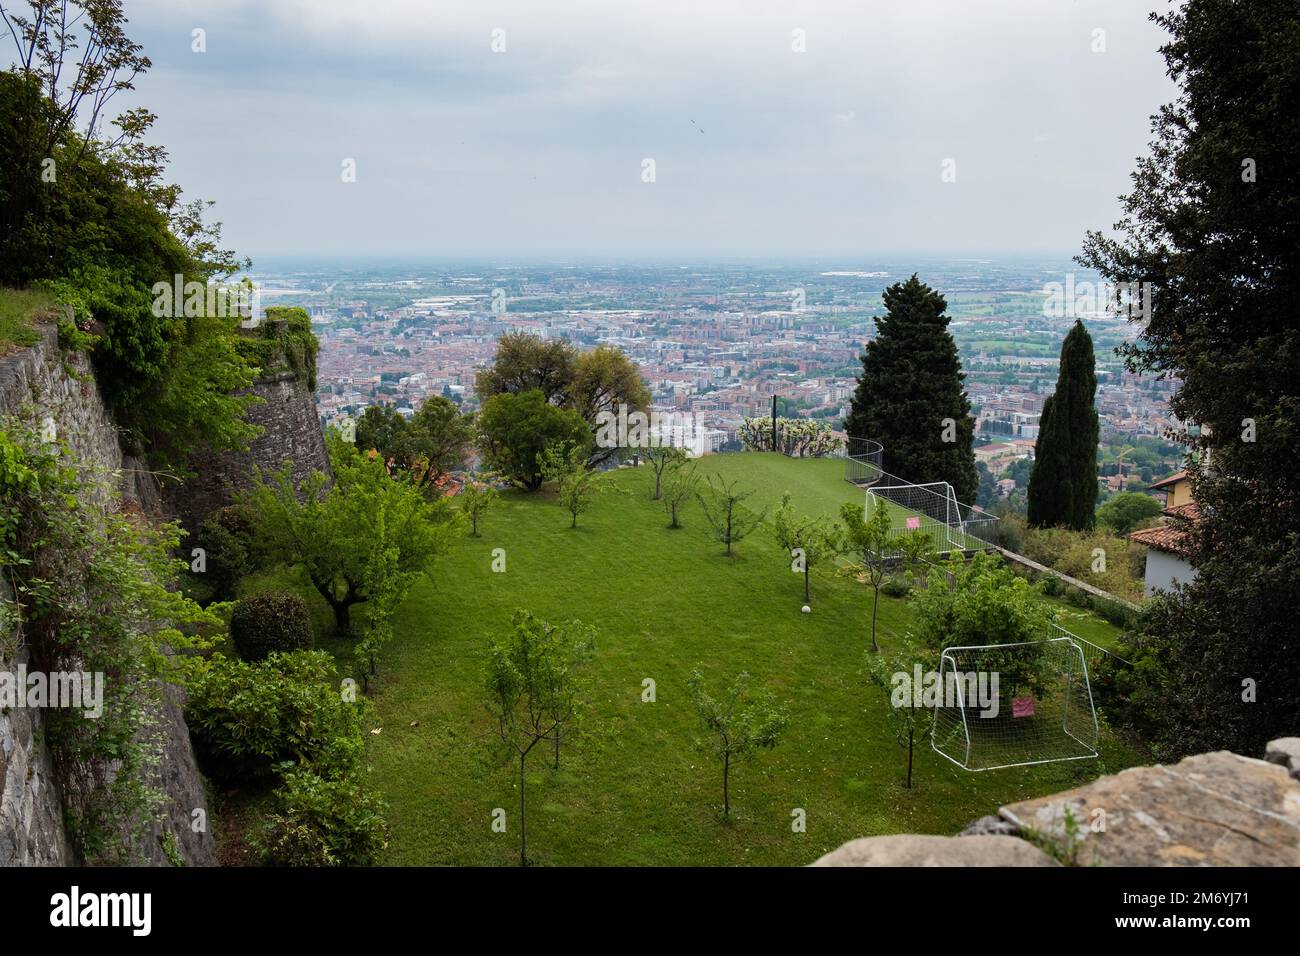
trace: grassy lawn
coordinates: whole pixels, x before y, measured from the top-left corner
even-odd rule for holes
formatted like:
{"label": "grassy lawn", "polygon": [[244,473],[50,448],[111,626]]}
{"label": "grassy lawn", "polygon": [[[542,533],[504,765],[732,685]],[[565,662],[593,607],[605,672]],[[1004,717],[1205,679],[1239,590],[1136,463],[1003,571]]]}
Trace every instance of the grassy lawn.
{"label": "grassy lawn", "polygon": [[52,304],[49,297],[40,292],[0,288],[0,356],[16,348],[26,347],[37,343],[39,336],[31,321],[33,315],[47,308]]}
{"label": "grassy lawn", "polygon": [[[768,534],[756,531],[725,558],[696,504],[685,510],[685,528],[669,531],[662,507],[648,498],[653,476],[646,468],[620,471],[575,531],[551,493],[507,493],[486,518],[480,539],[464,538],[399,610],[396,641],[387,648],[371,690],[382,728],[369,739],[373,779],[390,805],[389,864],[510,864],[517,861],[517,791],[510,767],[491,760],[494,727],[484,707],[483,658],[487,636],[506,632],[513,609],[523,607],[551,620],[579,617],[600,630],[588,727],[583,737],[566,743],[558,772],[541,746],[529,757],[529,854],[542,864],[798,865],[858,836],[900,832],[951,833],[1007,802],[1063,789],[1141,761],[1141,756],[1105,733],[1101,759],[981,773],[964,772],[931,751],[926,740],[917,746],[916,789],[902,787],[907,752],[896,744],[887,723],[885,694],[868,686],[861,672],[870,602],[868,590],[827,570],[814,572],[812,614],[801,614],[801,580]],[[691,747],[699,729],[684,686],[689,672],[699,663],[713,691],[744,669],[788,703],[793,721],[778,748],[732,770],[732,821],[720,821],[721,769],[708,755]],[[770,454],[736,454],[704,458],[700,471],[735,478],[756,491],[752,503],[774,508],[785,489],[807,513],[834,513],[842,501],[862,501],[862,493],[842,481],[842,461],[797,461]],[[310,601],[319,634],[331,625],[328,610],[301,577],[283,571],[247,580],[246,593],[274,584],[291,586]],[[902,646],[910,617],[905,601],[881,597],[881,636],[886,650]],[[499,806],[507,811],[508,833],[493,833],[490,814]],[[807,833],[792,833],[791,814],[798,807],[807,813]],[[1115,630],[1094,617],[1087,622],[1090,640]],[[490,570],[495,548],[506,551],[506,572]],[[646,678],[656,681],[657,701],[641,702]],[[325,640],[348,668],[347,649]]]}

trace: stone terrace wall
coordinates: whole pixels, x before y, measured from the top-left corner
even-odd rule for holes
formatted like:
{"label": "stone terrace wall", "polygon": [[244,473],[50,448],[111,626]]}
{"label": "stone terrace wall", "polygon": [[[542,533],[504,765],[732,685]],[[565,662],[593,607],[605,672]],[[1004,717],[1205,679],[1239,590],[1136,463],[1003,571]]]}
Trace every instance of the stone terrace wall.
{"label": "stone terrace wall", "polygon": [[[19,417],[39,430],[50,423],[83,465],[82,478],[87,494],[106,508],[117,508],[125,500],[133,500],[143,511],[154,513],[157,499],[148,480],[121,456],[115,425],[100,396],[87,358],[60,351],[54,326],[43,325],[38,344],[0,358],[0,415]],[[63,812],[49,751],[43,740],[41,712],[20,708],[0,715],[0,865],[68,865],[77,863],[63,828]],[[217,861],[210,826],[197,834],[189,827],[193,809],[208,810],[204,783],[196,765],[176,688],[166,687],[159,725],[162,742],[159,786],[165,794],[167,827],[174,835],[179,855],[189,865],[213,865]],[[0,668],[12,671],[27,660],[26,648],[13,649],[13,633],[0,633]],[[142,848],[144,858],[157,865],[166,865],[162,826],[156,826]],[[8,601],[13,596],[6,583],[0,581],[0,595]]]}
{"label": "stone terrace wall", "polygon": [[166,507],[188,530],[195,531],[209,513],[232,502],[236,491],[250,484],[255,466],[265,472],[279,469],[284,461],[290,460],[295,483],[303,482],[314,471],[330,472],[330,467],[321,427],[312,395],[291,371],[281,371],[257,380],[251,391],[264,402],[250,407],[247,417],[250,422],[264,429],[262,435],[252,441],[247,452],[199,453],[192,457],[190,467],[195,474],[180,486],[170,485],[164,489]]}

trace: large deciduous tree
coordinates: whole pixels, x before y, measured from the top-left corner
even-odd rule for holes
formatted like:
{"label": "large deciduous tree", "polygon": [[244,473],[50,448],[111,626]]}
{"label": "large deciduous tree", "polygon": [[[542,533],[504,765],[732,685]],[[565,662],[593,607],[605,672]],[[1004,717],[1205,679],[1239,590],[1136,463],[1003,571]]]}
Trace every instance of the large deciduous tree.
{"label": "large deciduous tree", "polygon": [[1271,738],[1293,735],[1300,724],[1300,654],[1293,617],[1300,602],[1300,376],[1300,328],[1293,315],[1300,296],[1300,181],[1294,170],[1300,147],[1300,8],[1291,0],[1191,0],[1178,10],[1152,18],[1171,35],[1161,51],[1180,95],[1154,117],[1150,156],[1140,157],[1116,236],[1089,233],[1080,259],[1114,283],[1149,283],[1151,307],[1138,340],[1124,351],[1130,370],[1171,376],[1178,382],[1170,406],[1181,422],[1195,424],[1181,435],[1194,449],[1188,470],[1200,520],[1186,528],[1196,579],[1154,603],[1127,658],[1139,655],[1131,694],[1148,702],[1145,718],[1165,756],[1225,748],[1256,757]]}
{"label": "large deciduous tree", "polygon": [[588,424],[593,440],[588,443],[588,467],[607,460],[617,452],[617,446],[606,447],[595,440],[602,419],[618,420],[622,409],[628,414],[649,408],[651,396],[635,363],[615,347],[604,345],[581,353],[567,341],[543,339],[520,332],[501,335],[492,364],[479,370],[476,382],[477,393],[484,404],[493,396],[539,390],[549,404],[574,411]]}
{"label": "large deciduous tree", "polygon": [[516,394],[534,390],[540,391],[547,402],[558,405],[567,402],[577,354],[576,349],[567,341],[559,339],[543,339],[525,332],[509,332],[499,338],[493,362],[478,371],[475,385],[480,401],[484,403],[493,396],[500,394]]}
{"label": "large deciduous tree", "polygon": [[356,445],[363,450],[374,449],[422,490],[434,486],[443,475],[464,465],[474,434],[473,416],[463,415],[453,401],[436,394],[426,399],[409,421],[390,406],[371,406],[365,410],[356,426]]}
{"label": "large deciduous tree", "polygon": [[1028,522],[1035,527],[1063,526],[1073,530],[1092,530],[1098,490],[1096,455],[1099,433],[1098,414],[1094,405],[1096,388],[1095,361],[1091,337],[1081,321],[1076,321],[1062,344],[1056,390],[1044,403],[1035,450],[1035,460],[1028,487]]}
{"label": "large deciduous tree", "polygon": [[885,469],[907,481],[919,483],[945,481],[952,485],[960,501],[974,502],[978,483],[973,454],[974,424],[964,386],[957,346],[947,328],[946,299],[914,276],[884,291],[885,315],[875,320],[877,335],[867,343],[862,358],[863,367],[844,426],[850,436],[875,440],[884,446]]}
{"label": "large deciduous tree", "polygon": [[[592,350],[579,354],[574,362],[573,377],[568,389],[568,405],[580,414],[596,432],[601,417],[617,419],[622,409],[628,414],[648,408],[652,399],[636,364],[617,348],[603,345]],[[616,448],[593,447],[589,463],[593,465],[607,460],[617,452]]]}
{"label": "large deciduous tree", "polygon": [[485,402],[478,421],[478,444],[488,467],[531,491],[537,490],[544,482],[541,454],[550,445],[581,445],[585,451],[592,438],[586,422],[576,412],[550,405],[541,389],[532,389],[519,393],[503,393],[492,396]]}

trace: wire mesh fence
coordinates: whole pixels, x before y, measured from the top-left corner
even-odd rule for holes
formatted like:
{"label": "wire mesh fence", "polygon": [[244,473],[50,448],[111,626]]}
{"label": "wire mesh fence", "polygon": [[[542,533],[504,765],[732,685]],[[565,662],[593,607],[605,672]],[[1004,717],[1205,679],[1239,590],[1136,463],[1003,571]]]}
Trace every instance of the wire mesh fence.
{"label": "wire mesh fence", "polygon": [[1099,731],[1082,645],[1068,636],[1029,642],[945,648],[941,656],[931,735],[932,748],[966,770],[976,771],[1096,757]]}
{"label": "wire mesh fence", "polygon": [[930,538],[931,547],[941,555],[955,550],[970,551],[988,549],[994,537],[997,517],[975,506],[959,502],[951,486],[944,482],[918,484],[891,474],[883,469],[884,448],[878,441],[849,436],[844,444],[845,480],[867,490],[866,513],[869,518],[874,507],[889,508],[894,527],[886,559],[899,558],[902,553],[901,541],[904,537],[923,534]]}
{"label": "wire mesh fence", "polygon": [[941,555],[954,551],[982,550],[990,545],[975,532],[989,534],[990,522],[998,520],[993,516],[958,502],[951,486],[944,482],[924,484],[878,484],[868,488],[866,496],[866,515],[868,519],[879,509],[883,508],[889,513],[891,522],[890,540],[885,549],[885,558],[895,558],[903,555],[903,542],[906,537],[927,536],[930,549]]}
{"label": "wire mesh fence", "polygon": [[845,480],[859,486],[869,486],[879,481],[883,473],[883,446],[878,442],[862,438],[848,437],[844,445],[845,465]]}

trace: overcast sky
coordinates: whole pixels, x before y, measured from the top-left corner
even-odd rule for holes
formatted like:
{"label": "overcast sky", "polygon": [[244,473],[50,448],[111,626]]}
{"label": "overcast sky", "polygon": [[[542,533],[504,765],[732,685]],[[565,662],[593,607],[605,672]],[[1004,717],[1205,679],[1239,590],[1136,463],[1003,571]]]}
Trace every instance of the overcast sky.
{"label": "overcast sky", "polygon": [[[841,0],[837,2],[677,0],[124,0],[132,35],[155,63],[135,98],[159,114],[155,138],[171,151],[171,176],[191,195],[214,200],[229,245],[256,256],[402,257],[789,257],[923,252],[939,254],[1074,253],[1085,229],[1112,224],[1135,157],[1146,148],[1150,114],[1173,93],[1157,51],[1163,35],[1145,16],[1168,0]],[[205,30],[206,53],[192,52],[194,29]],[[355,160],[356,182],[341,181],[346,159]],[[943,182],[944,161],[955,160],[956,182]],[[505,52],[493,52],[493,30],[504,31]],[[655,182],[644,182],[644,160],[653,159]]]}

